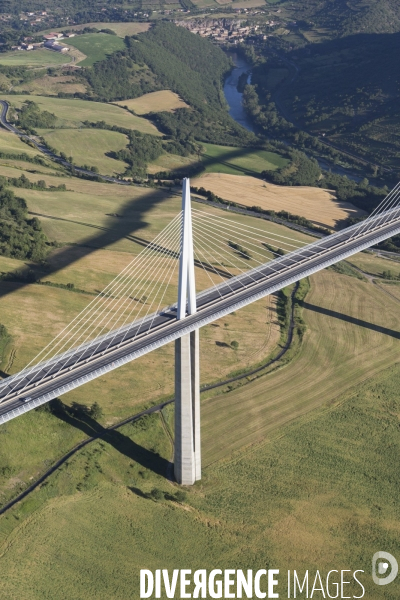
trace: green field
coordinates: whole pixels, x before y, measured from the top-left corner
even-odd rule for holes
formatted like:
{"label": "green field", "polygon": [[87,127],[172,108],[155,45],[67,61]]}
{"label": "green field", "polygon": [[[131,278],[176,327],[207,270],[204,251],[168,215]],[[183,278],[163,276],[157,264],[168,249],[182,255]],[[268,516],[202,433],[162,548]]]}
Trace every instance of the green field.
{"label": "green field", "polygon": [[[329,271],[321,271],[311,278],[312,288],[306,299],[303,315],[308,327],[300,352],[288,366],[235,391],[204,400],[203,423],[204,460],[207,465],[225,456],[229,450],[234,451],[242,446],[263,438],[278,426],[324,403],[331,401],[350,387],[396,362],[400,346],[400,314],[398,301],[384,293],[374,284]],[[249,406],[248,419],[243,419],[242,408],[244,404]]]}
{"label": "green field", "polygon": [[347,261],[369,274],[374,275],[382,276],[383,271],[391,270],[396,276],[400,274],[400,254],[397,261],[393,256],[393,259],[388,259],[382,258],[371,252],[363,252],[365,253],[360,253],[355,256],[348,259]]}
{"label": "green field", "polygon": [[[163,470],[171,456],[169,441],[156,415],[137,425],[126,426],[103,442],[95,442],[68,461],[44,486],[0,520],[0,549],[5,576],[2,586],[4,596],[10,598],[59,600],[60,585],[66,597],[82,600],[89,598],[121,600],[138,596],[139,568],[174,568],[182,563],[187,568],[225,568],[258,569],[270,564],[282,571],[295,567],[301,573],[308,569],[326,574],[331,569],[364,569],[359,575],[369,598],[394,600],[399,595],[399,582],[394,582],[384,596],[374,591],[370,577],[371,556],[379,546],[395,554],[400,541],[398,498],[399,470],[397,456],[400,449],[398,429],[400,370],[397,365],[371,381],[352,388],[351,392],[338,397],[330,409],[321,410],[275,431],[273,436],[228,460],[217,463],[204,471],[202,482],[189,490],[186,499],[180,502],[173,501],[177,488],[153,473],[151,469]],[[53,428],[53,445],[69,436],[69,441],[81,427],[88,432],[96,425],[90,420],[70,419],[68,424],[61,418],[38,413],[20,419],[19,436],[33,434],[47,441],[46,428]],[[13,421],[3,437],[10,456],[13,449],[8,442],[17,436]],[[155,486],[165,494],[167,499],[156,501],[149,496]],[[347,594],[359,595],[360,587],[347,586]],[[279,589],[282,598],[286,590],[284,576]]]}
{"label": "green field", "polygon": [[5,153],[20,154],[24,153],[33,158],[34,157],[41,154],[38,150],[21,141],[19,137],[12,133],[1,128],[0,133],[0,151]]}
{"label": "green field", "polygon": [[100,173],[109,175],[123,173],[126,167],[126,163],[114,159],[106,156],[106,152],[121,150],[126,147],[128,140],[127,136],[117,132],[97,129],[86,129],[82,130],[74,129],[60,129],[56,130],[38,130],[40,134],[51,147],[55,148],[58,152],[63,151],[68,157],[72,156],[75,164],[79,166],[85,165],[97,167]]}
{"label": "green field", "polygon": [[[144,133],[156,135],[160,135],[158,131],[154,125],[144,118],[133,115],[124,109],[115,105],[98,102],[94,102],[77,99],[69,99],[39,96],[35,96],[34,100],[41,110],[46,110],[56,115],[59,120],[59,125],[65,127],[79,127],[83,121],[87,120],[93,122],[104,121],[108,124],[130,129],[135,129]],[[5,95],[1,94],[0,99],[6,100],[13,106],[19,108],[29,98],[25,95]]]}
{"label": "green field", "polygon": [[[134,22],[93,22],[89,23],[85,23],[80,25],[75,25],[68,28],[72,31],[79,31],[87,27],[101,29],[105,29],[105,28],[113,30],[119,37],[123,38],[127,35],[131,36],[148,30],[150,26],[150,23]],[[66,28],[61,27],[46,31],[46,33],[50,33],[50,31],[61,31]]]}
{"label": "green field", "polygon": [[148,165],[148,173],[157,173],[161,171],[171,171],[180,170],[187,166],[189,167],[197,163],[197,157],[191,156],[185,157],[173,154],[168,153],[164,153],[159,157],[152,163]]}
{"label": "green field", "polygon": [[[307,328],[301,348],[286,365],[233,390],[205,394],[202,401],[203,477],[182,503],[172,500],[177,489],[163,477],[173,449],[157,414],[138,425],[130,425],[79,452],[32,495],[0,520],[0,552],[6,577],[2,589],[5,598],[38,599],[58,600],[62,574],[65,597],[125,600],[136,595],[138,568],[174,567],[183,563],[190,568],[228,568],[233,562],[239,568],[261,568],[266,562],[281,568],[330,568],[333,554],[336,568],[347,568],[349,556],[357,556],[355,568],[366,568],[376,544],[390,550],[398,544],[397,502],[398,393],[400,367],[383,370],[398,361],[400,321],[399,302],[371,283],[326,270],[313,276],[302,314]],[[2,320],[12,336],[12,349],[6,371],[16,372],[92,299],[91,295],[111,280],[142,247],[139,240],[150,240],[179,212],[180,198],[162,190],[120,186],[26,172],[30,180],[45,179],[48,185],[66,184],[67,192],[17,189],[32,211],[40,213],[46,235],[65,244],[51,253],[42,280],[58,284],[72,283],[86,294],[53,287],[0,282]],[[1,428],[0,463],[0,504],[20,491],[77,442],[102,427],[90,418],[33,411]],[[201,382],[206,383],[267,358],[279,339],[275,309],[266,298],[201,331]],[[103,410],[102,425],[110,424],[173,393],[173,347],[172,343],[118,370],[118,381],[111,373],[62,397],[64,404],[99,402]],[[0,257],[0,273],[25,268],[24,262]],[[287,228],[258,220],[256,225],[286,235]],[[157,502],[148,495],[155,486],[171,498]],[[206,274],[196,269],[198,290],[210,285]],[[253,218],[229,215],[237,223],[255,224]],[[0,166],[0,175],[20,174],[21,170]],[[238,354],[228,347],[233,338],[241,340]],[[220,215],[222,211],[196,204],[197,208]],[[176,297],[176,287],[172,285],[165,303]],[[311,239],[293,230],[289,236],[307,240]],[[171,409],[164,415],[171,424]],[[66,571],[80,576],[65,577]]]}
{"label": "green field", "polygon": [[84,34],[68,39],[67,44],[76,48],[86,55],[86,59],[79,62],[80,66],[91,66],[96,62],[103,60],[109,55],[119,50],[123,50],[126,46],[120,36],[100,33],[92,33],[90,34]]}
{"label": "green field", "polygon": [[69,94],[80,93],[85,93],[87,89],[82,80],[70,75],[65,75],[61,69],[56,76],[53,72],[51,76],[47,74],[13,87],[13,91],[18,93],[27,92],[34,95],[44,96],[51,95],[57,96],[60,92]]}
{"label": "green field", "polygon": [[258,175],[265,170],[275,170],[284,166],[289,162],[276,153],[260,150],[252,150],[241,148],[229,147],[210,144],[203,144],[205,151],[203,155],[204,168],[206,172],[217,172],[230,174],[253,175]]}
{"label": "green field", "polygon": [[196,154],[188,157],[183,157],[166,153],[161,156],[149,166],[149,173],[155,173],[162,171],[171,171],[176,170],[181,171],[186,166],[196,166],[199,175],[206,172],[213,173],[222,173],[234,175],[242,175],[259,176],[262,171],[267,170],[275,170],[287,164],[287,159],[282,158],[279,154],[263,150],[223,146],[205,143],[203,143],[204,152],[201,155],[200,162]]}
{"label": "green field", "polygon": [[13,66],[41,67],[66,64],[70,62],[71,58],[67,55],[62,54],[51,50],[39,49],[40,50],[26,51],[15,51],[4,53],[0,53],[0,64],[3,65],[12,67]]}

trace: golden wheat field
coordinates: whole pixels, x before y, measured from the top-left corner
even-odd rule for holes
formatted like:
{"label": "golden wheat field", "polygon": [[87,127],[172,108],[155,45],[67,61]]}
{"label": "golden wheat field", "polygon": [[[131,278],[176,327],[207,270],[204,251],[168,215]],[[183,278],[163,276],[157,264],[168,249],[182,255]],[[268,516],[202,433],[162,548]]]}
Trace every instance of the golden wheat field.
{"label": "golden wheat field", "polygon": [[136,114],[141,115],[152,112],[171,111],[181,108],[188,108],[188,105],[175,93],[170,90],[163,90],[159,91],[153,92],[144,95],[137,98],[120,101],[115,103],[116,104],[123,107],[127,107],[129,110],[133,110]]}
{"label": "golden wheat field", "polygon": [[277,186],[253,177],[214,173],[207,173],[193,180],[193,184],[199,187],[203,187],[226,200],[250,206],[258,206],[263,209],[277,211],[284,210],[304,217],[316,224],[332,227],[336,227],[340,221],[350,217],[359,217],[366,213],[349,203],[339,202],[332,191],[310,187],[297,187]]}

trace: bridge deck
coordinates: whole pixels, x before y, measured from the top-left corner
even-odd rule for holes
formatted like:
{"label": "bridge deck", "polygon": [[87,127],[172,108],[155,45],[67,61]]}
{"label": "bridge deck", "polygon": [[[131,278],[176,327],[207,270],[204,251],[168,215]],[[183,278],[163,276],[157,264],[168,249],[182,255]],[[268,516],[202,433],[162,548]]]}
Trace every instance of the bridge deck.
{"label": "bridge deck", "polygon": [[288,285],[390,237],[400,233],[400,217],[397,209],[386,214],[384,223],[382,216],[371,219],[371,227],[366,232],[363,224],[358,224],[302,248],[225,282],[197,295],[197,313],[176,321],[176,308],[172,307],[160,313],[155,314],[127,329],[114,331],[93,342],[46,363],[39,364],[29,372],[23,372],[0,382],[0,423],[5,422],[112,370],[176,339],[187,333],[212,322],[260,298],[277,291]]}

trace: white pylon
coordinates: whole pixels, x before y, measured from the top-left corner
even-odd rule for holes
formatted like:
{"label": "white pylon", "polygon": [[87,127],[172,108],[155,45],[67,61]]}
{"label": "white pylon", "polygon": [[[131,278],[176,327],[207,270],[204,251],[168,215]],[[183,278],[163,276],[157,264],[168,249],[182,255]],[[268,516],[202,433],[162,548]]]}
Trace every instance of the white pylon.
{"label": "white pylon", "polygon": [[[179,484],[190,485],[201,478],[200,402],[199,357],[199,329],[189,333],[175,341],[175,450],[174,465],[175,477]],[[196,301],[192,226],[190,190],[190,180],[186,177],[183,181],[182,200],[182,229],[178,292],[177,319],[180,320],[196,312]]]}
{"label": "white pylon", "polygon": [[196,305],[195,282],[194,265],[193,242],[190,189],[190,182],[189,178],[183,179],[182,200],[182,226],[181,249],[179,272],[178,295],[177,317],[178,321],[186,316],[186,311],[190,314],[196,313]]}

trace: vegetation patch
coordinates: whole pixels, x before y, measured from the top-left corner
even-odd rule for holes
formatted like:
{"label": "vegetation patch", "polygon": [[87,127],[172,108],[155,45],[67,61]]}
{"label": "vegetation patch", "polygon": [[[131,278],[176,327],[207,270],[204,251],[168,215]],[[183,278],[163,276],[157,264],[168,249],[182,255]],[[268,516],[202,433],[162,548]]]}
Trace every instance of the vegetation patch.
{"label": "vegetation patch", "polygon": [[42,154],[37,153],[37,150],[32,148],[27,144],[22,143],[18,137],[10,133],[0,132],[0,145],[1,143],[0,158],[4,161],[13,161],[13,165],[15,161],[22,161],[25,163],[31,163],[47,167],[46,161]]}
{"label": "vegetation patch", "polygon": [[[129,36],[135,35],[139,33],[147,31],[150,27],[150,23],[140,22],[91,22],[68,27],[68,31],[81,31],[86,29],[97,30],[106,28],[115,32],[119,37],[124,38],[128,35]],[[64,31],[66,28],[57,28],[53,31]]]}
{"label": "vegetation patch", "polygon": [[3,368],[11,341],[11,337],[8,332],[6,327],[4,325],[0,324],[0,364]]}
{"label": "vegetation patch", "polygon": [[0,184],[0,254],[6,256],[22,259],[40,260],[44,257],[47,251],[46,246],[46,238],[42,231],[40,221],[36,218],[29,219],[25,201],[21,198],[16,197],[12,191],[6,188],[2,181]]}
{"label": "vegetation patch", "polygon": [[341,261],[329,267],[336,272],[353,277],[363,281],[367,281],[367,278],[358,270],[354,268],[351,264],[346,261]]}
{"label": "vegetation patch", "polygon": [[257,175],[266,170],[274,170],[280,168],[286,164],[288,161],[276,153],[260,149],[256,149],[233,147],[221,146],[213,144],[204,144],[205,151],[202,157],[206,172],[215,173],[224,173],[236,175]]}
{"label": "vegetation patch", "polygon": [[362,252],[349,258],[347,262],[356,267],[369,274],[379,276],[384,271],[391,270],[395,273],[400,272],[400,257],[386,258],[382,256],[378,256],[375,252],[369,251],[366,252]]}
{"label": "vegetation patch", "polygon": [[[397,530],[389,525],[397,520],[398,475],[398,406],[399,367],[392,367],[379,376],[355,387],[348,393],[337,396],[333,405],[281,427],[250,448],[204,469],[201,483],[181,494],[166,483],[164,471],[170,458],[170,444],[157,414],[141,419],[92,444],[73,457],[39,489],[0,519],[4,570],[12,574],[17,563],[22,567],[22,576],[5,578],[4,593],[11,597],[35,589],[52,600],[57,598],[54,578],[66,568],[85,573],[78,584],[76,578],[58,578],[69,597],[78,598],[83,584],[86,594],[103,600],[113,595],[117,600],[139,593],[138,579],[132,580],[131,571],[146,564],[149,569],[156,569],[161,560],[169,571],[182,561],[192,569],[199,563],[210,571],[217,562],[228,568],[233,542],[241,557],[240,568],[257,570],[260,564],[277,564],[281,570],[289,569],[295,559],[299,573],[308,569],[329,571],[333,554],[345,565],[350,553],[358,556],[358,567],[368,574],[371,556],[379,543],[393,553],[400,542]],[[72,440],[80,425],[90,431],[99,431],[99,425],[89,416],[77,417],[37,412],[31,418],[23,416],[18,431],[31,431],[36,423],[40,440],[49,424],[54,428],[48,444],[47,453],[65,436]],[[17,478],[14,462],[5,459],[2,480]],[[312,538],[315,555],[304,555],[304,537]],[[46,555],[36,550],[45,547],[54,558],[50,567]],[[348,586],[348,595],[359,595],[360,587]],[[174,543],[178,526],[182,544]],[[3,438],[7,445],[12,431],[7,431]],[[360,536],[366,541],[360,552]],[[155,548],[150,557],[146,547]],[[28,560],[35,552],[36,561]],[[119,587],[115,593],[115,576]]]}
{"label": "vegetation patch", "polygon": [[14,87],[13,90],[18,93],[25,92],[35,95],[52,95],[56,96],[66,94],[85,94],[86,90],[86,87],[82,81],[72,75],[59,74],[60,72],[55,69],[51,69],[51,73],[36,78],[32,81],[26,82]]}
{"label": "vegetation patch", "polygon": [[56,126],[57,119],[55,115],[45,110],[41,111],[38,105],[32,101],[28,100],[23,103],[18,113],[18,123],[20,127],[29,133],[34,133],[36,128],[50,128]]}
{"label": "vegetation patch", "polygon": [[[292,112],[294,120],[301,123],[302,127],[315,135],[327,135],[332,142],[346,150],[371,159],[377,165],[386,165],[398,169],[399,137],[399,114],[398,105],[400,80],[397,71],[394,75],[390,67],[392,55],[399,50],[400,33],[388,33],[389,26],[385,33],[371,35],[361,34],[309,45],[306,49],[296,49],[296,61],[300,69],[301,75],[295,79],[291,85],[285,87],[282,97],[288,110]],[[353,64],[357,64],[357,70],[353,69]],[[375,169],[371,166],[371,175]]]}
{"label": "vegetation patch", "polygon": [[228,59],[221,49],[212,45],[206,40],[170,23],[158,22],[148,32],[126,39],[126,50],[115,54],[106,60],[95,64],[92,69],[84,69],[82,75],[90,86],[94,95],[101,100],[109,102],[135,98],[147,93],[169,89],[180,97],[191,109],[181,108],[171,112],[164,111],[153,115],[153,121],[163,133],[182,143],[195,139],[203,141],[235,144],[255,142],[255,136],[236,123],[228,114],[222,94],[222,80],[230,65]]}
{"label": "vegetation patch", "polygon": [[76,36],[67,40],[69,45],[74,47],[87,56],[84,60],[79,62],[80,66],[91,66],[95,63],[103,60],[109,55],[117,51],[123,50],[125,46],[123,41],[118,35],[111,35],[104,33],[90,33]]}

